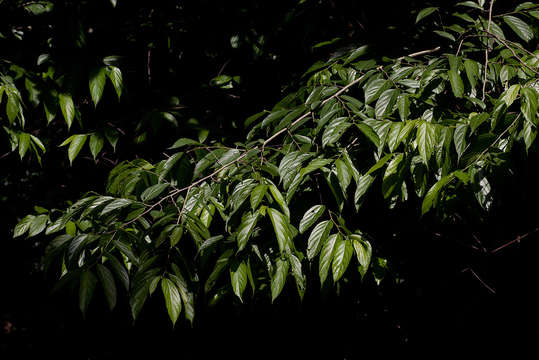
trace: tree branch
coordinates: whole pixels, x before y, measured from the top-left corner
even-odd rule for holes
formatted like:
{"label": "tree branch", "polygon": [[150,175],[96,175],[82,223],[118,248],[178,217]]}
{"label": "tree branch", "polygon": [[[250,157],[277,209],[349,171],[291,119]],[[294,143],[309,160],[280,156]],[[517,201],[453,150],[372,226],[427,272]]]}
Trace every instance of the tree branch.
{"label": "tree branch", "polygon": [[[487,41],[485,51],[485,55],[484,72],[483,76],[482,97],[482,101],[486,100],[485,99],[485,94],[487,78],[488,63],[489,57],[489,47],[490,49],[488,38]],[[493,5],[495,0],[491,0],[490,4],[489,13],[488,27],[487,31],[490,32],[491,25],[492,19],[492,13]]]}

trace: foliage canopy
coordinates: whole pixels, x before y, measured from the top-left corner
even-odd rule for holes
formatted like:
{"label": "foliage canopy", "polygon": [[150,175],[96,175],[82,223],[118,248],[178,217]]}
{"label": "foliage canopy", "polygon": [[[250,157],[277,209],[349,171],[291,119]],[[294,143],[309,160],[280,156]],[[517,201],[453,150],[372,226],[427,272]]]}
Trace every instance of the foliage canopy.
{"label": "foliage canopy", "polygon": [[[466,1],[450,9],[430,7],[417,12],[416,23],[440,36],[439,46],[394,58],[373,56],[368,45],[334,53],[329,59],[315,63],[302,77],[302,83],[271,108],[257,113],[244,120],[245,138],[234,142],[208,137],[203,131],[192,137],[183,137],[170,144],[162,160],[153,162],[139,158],[119,163],[109,174],[105,194],[89,192],[65,209],[45,210],[22,219],[14,229],[14,237],[44,234],[53,236],[45,255],[45,269],[60,274],[58,286],[71,285],[78,289],[80,310],[85,313],[99,283],[112,310],[120,291],[127,292],[134,320],[149,296],[160,290],[173,325],[181,315],[193,323],[197,306],[214,305],[224,297],[234,296],[243,303],[250,297],[278,301],[283,291],[297,291],[299,299],[320,288],[339,290],[340,285],[402,280],[383,237],[398,237],[403,225],[411,227],[428,217],[433,223],[456,224],[463,217],[483,217],[497,207],[496,196],[516,164],[515,159],[536,151],[539,99],[539,52],[537,48],[539,8],[531,2],[522,3],[506,14],[496,14],[491,3]],[[28,111],[43,111],[48,123],[61,117],[68,129],[79,120],[82,106],[99,107],[107,90],[121,101],[125,90],[120,60],[109,56],[88,70],[88,88],[73,90],[67,73],[59,77],[51,70],[31,74],[12,64],[1,67],[0,101],[5,105],[2,123],[21,159],[30,151],[39,160],[46,147],[39,137],[24,130]],[[62,142],[71,164],[87,144],[95,160],[106,145],[114,148],[119,135],[115,127],[107,124],[99,131],[73,134]],[[380,229],[372,219],[402,215],[402,221]],[[212,80],[215,86],[234,87],[235,77],[220,75]],[[175,122],[175,110],[157,111],[154,119]],[[429,22],[438,13],[449,26],[438,27]],[[42,67],[52,60],[43,53],[37,63]],[[82,93],[89,99],[87,104],[72,100]],[[28,11],[46,13],[46,7]],[[36,107],[26,111],[25,102]]]}

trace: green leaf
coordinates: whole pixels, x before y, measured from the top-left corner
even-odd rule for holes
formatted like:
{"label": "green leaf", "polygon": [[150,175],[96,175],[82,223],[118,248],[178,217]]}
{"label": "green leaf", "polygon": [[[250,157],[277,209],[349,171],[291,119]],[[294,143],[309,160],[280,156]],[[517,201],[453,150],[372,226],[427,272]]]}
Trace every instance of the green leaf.
{"label": "green leaf", "polygon": [[307,256],[309,260],[312,260],[319,252],[322,246],[325,242],[333,226],[333,221],[325,220],[316,225],[313,229],[308,239]]}
{"label": "green leaf", "polygon": [[105,84],[106,78],[106,67],[99,67],[101,68],[94,69],[90,72],[89,77],[89,83],[90,93],[95,106],[96,107],[102,96]]}
{"label": "green leaf", "polygon": [[502,98],[508,107],[514,102],[517,97],[519,93],[520,88],[520,84],[516,84],[508,88],[505,92]]}
{"label": "green leaf", "polygon": [[458,98],[462,98],[464,94],[464,85],[462,80],[460,76],[457,71],[457,70],[453,69],[448,71],[448,74],[454,96]]}
{"label": "green leaf", "polygon": [[439,8],[437,7],[429,7],[422,9],[417,15],[415,23],[417,24],[419,21],[433,13]]}
{"label": "green leaf", "polygon": [[372,271],[375,281],[379,287],[380,284],[383,280],[388,271],[387,259],[384,259],[379,257],[375,257],[373,262],[372,265]]}
{"label": "green leaf", "polygon": [[443,31],[438,30],[434,30],[433,32],[438,35],[448,39],[452,41],[456,41],[455,37],[450,33]]}
{"label": "green leaf", "polygon": [[109,127],[106,127],[105,130],[105,136],[115,151],[117,142],[118,142],[119,134],[117,130]]}
{"label": "green leaf", "polygon": [[525,119],[531,123],[537,125],[538,121],[536,117],[539,105],[538,102],[538,95],[537,90],[531,88],[525,87],[527,88],[521,88],[520,92],[521,96],[521,110],[524,115]]}
{"label": "green leaf", "polygon": [[273,208],[268,208],[268,214],[272,223],[277,240],[280,251],[283,252],[290,249],[291,236],[289,227],[288,226],[288,221],[286,216]]}
{"label": "green leaf", "polygon": [[249,213],[243,217],[242,222],[239,227],[237,237],[238,247],[239,252],[244,249],[256,225],[258,219],[259,213],[255,212],[256,213]]}
{"label": "green leaf", "polygon": [[87,137],[87,134],[81,134],[77,135],[74,135],[71,141],[70,140],[70,145],[68,149],[68,156],[71,166],[73,161],[76,157],[84,145],[86,141]]}
{"label": "green leaf", "polygon": [[351,181],[352,177],[352,175],[347,165],[342,160],[338,159],[336,161],[335,159],[335,164],[337,172],[337,177],[343,193],[346,199],[346,195],[347,189]]}
{"label": "green leaf", "polygon": [[43,214],[33,218],[30,224],[29,229],[28,237],[32,237],[40,233],[45,229],[47,222],[49,219],[48,215]]}
{"label": "green leaf", "polygon": [[336,282],[342,277],[348,267],[351,259],[354,252],[354,248],[350,239],[339,239],[335,245],[334,255],[332,265],[333,281]]}
{"label": "green leaf", "polygon": [[383,79],[376,79],[366,84],[368,85],[364,88],[365,98],[365,105],[367,105],[378,98],[381,94],[391,86],[391,82],[387,80]]}
{"label": "green leaf", "polygon": [[319,273],[321,285],[323,285],[326,279],[334,256],[335,244],[342,240],[342,236],[339,234],[334,234],[329,236],[326,241],[321,251],[319,261]]}
{"label": "green leaf", "polygon": [[161,283],[161,287],[169,317],[171,320],[174,327],[182,308],[182,303],[181,299],[180,294],[177,287],[174,282],[173,282],[167,278],[162,278]]}
{"label": "green leaf", "polygon": [[142,202],[146,202],[152,200],[156,197],[160,195],[169,185],[168,183],[160,183],[149,187],[149,188],[145,189],[143,193],[139,196]]}
{"label": "green leaf", "polygon": [[392,110],[397,100],[398,96],[400,92],[398,89],[388,89],[383,92],[378,99],[375,106],[375,115],[377,119],[382,118],[392,113]]}
{"label": "green leaf", "polygon": [[387,138],[387,144],[390,152],[394,152],[394,150],[398,147],[399,143],[399,136],[401,132],[402,128],[405,124],[406,123],[400,122],[393,122]]}
{"label": "green leaf", "polygon": [[264,197],[267,192],[268,186],[264,184],[258,184],[252,191],[250,197],[250,202],[252,210],[254,211],[257,209]]}
{"label": "green leaf", "polygon": [[180,138],[170,147],[169,148],[169,149],[173,149],[180,148],[186,146],[192,145],[203,146],[203,144],[194,140],[187,138]]}
{"label": "green leaf", "polygon": [[397,148],[400,143],[406,141],[411,131],[415,128],[416,124],[416,121],[406,121],[399,134],[396,143],[395,148]]}
{"label": "green leaf", "polygon": [[397,106],[400,118],[403,121],[407,120],[410,113],[410,102],[409,95],[407,94],[400,94],[398,97],[397,102]]}
{"label": "green leaf", "polygon": [[523,126],[522,133],[523,138],[526,146],[526,151],[528,151],[535,139],[537,135],[537,131],[534,126],[533,124],[528,121],[526,121]]}
{"label": "green leaf", "polygon": [[480,64],[475,61],[467,59],[464,61],[464,65],[467,77],[470,84],[471,88],[475,88],[477,84],[477,80],[479,79],[479,72]]}
{"label": "green leaf", "polygon": [[94,159],[95,160],[97,156],[102,149],[104,144],[104,139],[101,133],[92,133],[89,144],[92,155]]}
{"label": "green leaf", "polygon": [[515,33],[522,39],[527,42],[533,39],[534,35],[533,34],[533,30],[525,22],[518,18],[510,15],[507,15],[503,17],[506,24],[508,24]]}
{"label": "green leaf", "polygon": [[110,80],[114,88],[118,98],[118,100],[120,100],[122,92],[123,84],[122,73],[120,69],[114,66],[109,66],[107,67],[107,71],[106,73]]}
{"label": "green leaf", "polygon": [[15,226],[14,231],[13,238],[18,237],[22,235],[28,231],[32,222],[35,217],[34,215],[29,215],[20,220],[19,223]]}
{"label": "green leaf", "polygon": [[368,175],[374,172],[383,167],[388,160],[392,158],[393,155],[391,154],[386,154],[385,156],[381,158],[369,169],[365,175]]}
{"label": "green leaf", "polygon": [[288,110],[284,109],[280,110],[278,110],[271,113],[262,121],[262,128],[264,128],[268,126],[272,123],[280,119],[286,114],[288,113]]}
{"label": "green leaf", "polygon": [[109,269],[105,266],[101,264],[96,264],[97,274],[103,287],[108,304],[110,310],[114,309],[117,299],[117,292],[115,282],[112,274]]}
{"label": "green leaf", "polygon": [[358,270],[360,273],[363,280],[365,275],[368,270],[371,260],[372,254],[372,246],[368,241],[364,240],[362,236],[358,234],[353,234],[349,237],[352,239],[354,248],[359,265]]}
{"label": "green leaf", "polygon": [[307,166],[300,171],[301,176],[304,176],[327,165],[334,161],[331,159],[317,158],[313,160],[312,160]]}
{"label": "green leaf", "polygon": [[322,147],[325,147],[334,143],[339,140],[344,133],[352,124],[348,122],[348,118],[344,117],[339,118],[335,119],[326,127],[322,136]]}
{"label": "green leaf", "polygon": [[80,279],[79,296],[79,307],[84,316],[85,316],[88,306],[93,296],[95,288],[97,282],[97,278],[95,276],[91,271],[87,270],[87,271],[82,272]]}
{"label": "green leaf", "polygon": [[194,301],[194,296],[193,292],[189,289],[188,285],[176,264],[171,264],[175,275],[171,274],[169,276],[170,278],[177,286],[184,305],[184,311],[186,319],[190,321],[192,325],[195,316]]}
{"label": "green leaf", "polygon": [[273,275],[271,279],[271,283],[272,303],[278,297],[285,285],[289,269],[289,262],[279,258],[277,260],[275,273]]}
{"label": "green leaf", "polygon": [[101,212],[101,215],[105,215],[114,211],[118,210],[127,206],[133,203],[133,201],[129,199],[125,199],[121,198],[122,199],[117,199],[109,203],[105,206]]}
{"label": "green leaf", "polygon": [[245,201],[250,195],[252,191],[256,185],[254,179],[246,179],[237,184],[230,198],[230,205],[233,212],[237,210]]}
{"label": "green leaf", "polygon": [[62,113],[66,122],[68,126],[68,130],[71,126],[75,115],[75,107],[72,99],[71,94],[67,94],[63,93],[59,95],[59,102]]}
{"label": "green leaf", "polygon": [[295,151],[287,154],[283,157],[280,163],[278,168],[283,187],[286,191],[287,190],[296,176],[300,168],[303,161],[311,157],[311,154],[303,154],[299,151]]}
{"label": "green leaf", "polygon": [[417,143],[420,155],[423,161],[427,167],[430,158],[434,150],[436,138],[436,133],[434,125],[425,121],[423,121],[418,128],[417,135]]}
{"label": "green leaf", "polygon": [[126,291],[128,291],[130,286],[130,280],[129,275],[125,266],[121,264],[119,260],[114,256],[112,255],[107,255],[108,259],[116,276],[120,281]]}
{"label": "green leaf", "polygon": [[31,138],[34,144],[36,144],[44,153],[46,150],[46,149],[44,145],[41,141],[40,139],[35,136],[30,134],[30,138]]}
{"label": "green leaf", "polygon": [[467,145],[466,142],[466,134],[468,129],[468,125],[466,124],[461,123],[456,126],[456,127],[454,135],[454,142],[456,151],[457,153],[458,159],[459,161],[461,157],[465,150]]}
{"label": "green leaf", "polygon": [[283,211],[287,219],[290,219],[290,212],[285,200],[283,196],[276,186],[272,184],[269,184],[269,189],[272,195],[275,200],[279,205]]}
{"label": "green leaf", "polygon": [[182,157],[184,153],[182,152],[178,152],[169,157],[165,162],[160,170],[158,180],[160,183],[165,178],[174,166]]}
{"label": "green leaf", "polygon": [[394,157],[388,165],[385,172],[382,184],[382,191],[384,198],[388,198],[393,194],[395,190],[399,190],[402,184],[403,178],[401,172],[402,167],[401,164],[404,157],[404,153],[400,153]]}
{"label": "green leaf", "polygon": [[7,95],[6,110],[6,114],[8,117],[8,121],[11,126],[17,117],[21,109],[20,102],[20,96],[17,90],[11,87],[5,89]]}
{"label": "green leaf", "polygon": [[230,268],[230,274],[232,287],[235,295],[242,301],[242,295],[246,287],[247,283],[247,267],[245,262],[233,261]]}
{"label": "green leaf", "polygon": [[20,159],[22,160],[30,145],[30,134],[26,133],[20,133],[18,137],[19,137],[19,151]]}
{"label": "green leaf", "polygon": [[482,113],[470,117],[470,126],[471,134],[473,134],[478,127],[484,122],[488,120],[490,116],[488,113]]}
{"label": "green leaf", "polygon": [[436,206],[438,200],[439,194],[443,187],[453,179],[454,174],[450,174],[440,178],[429,190],[425,196],[422,203],[422,215],[428,212],[432,207]]}
{"label": "green leaf", "polygon": [[302,300],[305,292],[306,284],[306,277],[303,273],[302,270],[301,262],[298,257],[292,254],[288,254],[288,258],[293,275],[295,279],[299,295]]}
{"label": "green leaf", "polygon": [[361,176],[358,182],[357,181],[357,186],[354,197],[354,202],[357,206],[373,182],[374,181],[374,177],[368,174],[364,174],[366,175]]}
{"label": "green leaf", "polygon": [[[170,239],[170,246],[171,248],[177,245],[181,239],[183,235],[184,231],[184,227],[182,226],[176,226],[170,233],[169,237]],[[206,243],[206,247],[211,243],[210,239],[214,239],[212,238],[205,240],[204,242],[200,247],[198,250],[199,252],[203,250],[203,247]],[[209,243],[207,242],[210,241]]]}
{"label": "green leaf", "polygon": [[204,288],[205,294],[209,293],[214,286],[218,279],[220,275],[223,271],[229,262],[229,260],[233,253],[233,249],[226,249],[220,256],[216,262],[216,264],[210,275],[208,277],[205,283]]}
{"label": "green leaf", "polygon": [[463,2],[457,3],[456,6],[465,6],[481,10],[484,9],[476,3],[472,1],[465,1]]}
{"label": "green leaf", "polygon": [[318,218],[322,215],[325,210],[326,207],[323,205],[315,205],[306,211],[302,218],[300,222],[299,229],[300,234],[303,234],[309,227],[315,223]]}

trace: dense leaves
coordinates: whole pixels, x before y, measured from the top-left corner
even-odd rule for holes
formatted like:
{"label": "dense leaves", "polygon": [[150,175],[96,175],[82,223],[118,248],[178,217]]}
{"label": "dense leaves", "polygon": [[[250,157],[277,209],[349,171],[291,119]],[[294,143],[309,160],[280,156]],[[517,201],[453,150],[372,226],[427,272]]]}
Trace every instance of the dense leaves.
{"label": "dense leaves", "polygon": [[[270,109],[246,120],[248,134],[244,142],[220,142],[200,132],[197,139],[179,138],[160,161],[131,160],[120,163],[110,172],[106,195],[89,194],[63,211],[26,217],[16,226],[14,235],[65,232],[73,238],[62,238],[62,249],[50,253],[51,261],[64,262],[66,274],[80,274],[80,308],[85,313],[99,277],[110,308],[116,304],[116,283],[121,283],[129,293],[133,317],[137,317],[145,302],[160,282],[170,320],[175,324],[183,308],[187,319],[193,321],[195,306],[202,298],[217,301],[225,294],[247,302],[246,287],[251,286],[254,296],[265,296],[275,303],[293,280],[301,299],[315,282],[320,287],[335,287],[346,280],[371,281],[379,285],[392,276],[391,260],[365,223],[357,220],[374,209],[393,211],[404,209],[418,218],[438,215],[445,220],[461,196],[475,198],[475,210],[489,212],[496,197],[494,175],[507,173],[506,157],[514,152],[534,150],[537,130],[539,51],[532,52],[502,35],[506,25],[520,38],[530,44],[537,32],[537,21],[526,15],[526,21],[511,15],[484,20],[482,6],[468,1],[457,6],[471,9],[449,18],[458,22],[437,33],[452,45],[391,59],[371,57],[367,46],[343,51],[307,73],[304,83]],[[108,77],[119,99],[124,88],[120,69],[105,63],[89,74],[89,93],[95,108],[102,102]],[[61,144],[68,146],[68,159],[73,162],[89,138],[90,150],[95,159],[102,149],[106,138],[114,148],[117,139],[104,131],[72,135]],[[6,112],[8,123],[24,126],[16,88],[6,80],[2,89],[9,92]],[[77,110],[70,93],[58,94],[59,107],[69,128],[77,117]],[[15,134],[21,158],[25,154],[33,138]],[[426,23],[439,8],[431,7],[418,12],[415,22]],[[232,77],[215,77],[214,86],[234,86]],[[159,115],[174,123],[174,115],[166,112]]]}

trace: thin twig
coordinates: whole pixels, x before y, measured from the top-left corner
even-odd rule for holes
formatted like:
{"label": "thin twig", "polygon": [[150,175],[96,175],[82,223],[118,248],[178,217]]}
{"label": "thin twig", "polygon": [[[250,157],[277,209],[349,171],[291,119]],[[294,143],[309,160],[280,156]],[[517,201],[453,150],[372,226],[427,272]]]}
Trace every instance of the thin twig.
{"label": "thin twig", "polygon": [[521,113],[519,113],[519,114],[507,128],[489,145],[486,149],[482,151],[475,161],[468,165],[463,171],[465,171],[469,168],[474,165],[486,154],[488,150],[498,142],[512,127],[519,119],[521,115]]}
{"label": "thin twig", "polygon": [[495,17],[502,17],[508,15],[515,14],[519,14],[523,12],[527,12],[535,10],[539,8],[539,5],[532,7],[529,8],[516,11],[509,12],[496,15],[492,16]]}
{"label": "thin twig", "polygon": [[[514,57],[523,65],[528,69],[537,74],[539,74],[539,72],[535,70],[525,63],[516,53],[513,48],[509,45],[507,41],[502,39],[498,36],[495,34],[488,31],[485,31],[489,36],[494,38],[511,51]],[[535,57],[537,57],[537,55],[531,53],[529,53]]]}
{"label": "thin twig", "polygon": [[488,285],[487,285],[485,281],[482,280],[472,268],[467,268],[461,271],[463,272],[470,271],[475,278],[481,282],[481,284],[493,294],[496,294],[496,291]]}
{"label": "thin twig", "polygon": [[404,56],[403,56],[398,59],[402,59],[405,57],[415,57],[423,55],[428,54],[439,51],[441,48],[440,46],[434,47],[436,48],[421,51],[417,52]]}
{"label": "thin twig", "polygon": [[[490,49],[488,38],[485,50],[485,57],[484,72],[483,76],[482,97],[482,101],[486,100],[485,99],[485,94],[487,78],[488,63],[489,53],[489,47]],[[492,12],[494,1],[495,0],[491,0],[490,4],[489,13],[489,18],[488,22],[487,31],[490,32],[491,25],[492,19]]]}
{"label": "thin twig", "polygon": [[520,241],[521,240],[529,236],[530,235],[539,231],[539,227],[537,227],[537,228],[522,235],[519,235],[514,239],[490,251],[491,254],[493,254],[515,243],[519,243]]}

